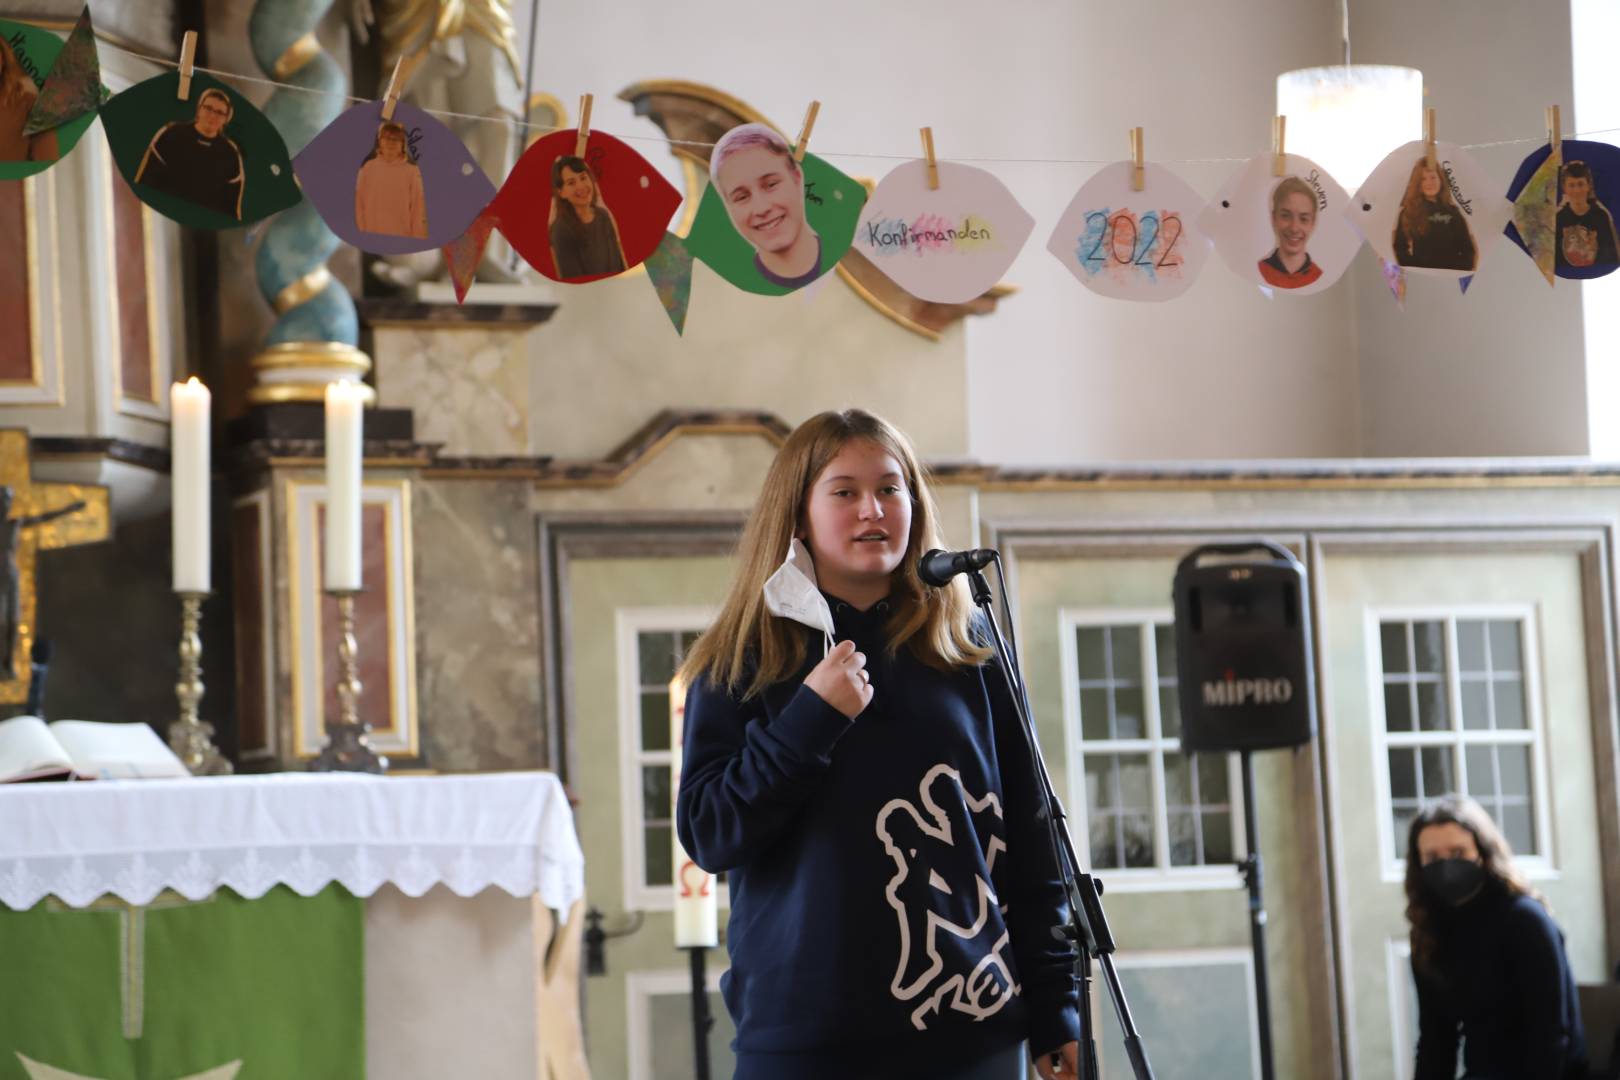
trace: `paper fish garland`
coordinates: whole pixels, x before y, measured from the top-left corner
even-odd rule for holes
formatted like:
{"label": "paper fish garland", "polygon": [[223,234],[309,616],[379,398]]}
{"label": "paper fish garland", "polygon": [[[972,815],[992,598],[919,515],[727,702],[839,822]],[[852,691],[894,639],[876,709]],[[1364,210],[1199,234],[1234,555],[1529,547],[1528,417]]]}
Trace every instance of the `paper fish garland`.
{"label": "paper fish garland", "polygon": [[997,178],[983,169],[947,162],[937,163],[938,188],[930,188],[927,161],[919,160],[902,164],[888,173],[868,198],[856,228],[853,246],[905,291],[918,298],[941,303],[964,303],[978,298],[997,283],[1013,263],[1033,229],[1034,220]]}
{"label": "paper fish garland", "polygon": [[1341,187],[1318,164],[1297,155],[1285,154],[1283,176],[1275,175],[1275,155],[1266,154],[1250,159],[1201,212],[1199,222],[1231,269],[1244,279],[1286,295],[1306,295],[1326,289],[1339,279],[1354,257],[1362,241],[1343,216],[1350,201]]}
{"label": "paper fish garland", "polygon": [[[102,94],[92,38],[89,43],[95,70],[87,76],[84,72],[88,11],[79,18],[84,34],[77,26],[67,44],[46,29],[0,20],[0,86],[8,90],[0,96],[0,180],[17,180],[44,171],[72,149],[96,116],[94,104]],[[88,93],[94,99],[88,111],[72,112]],[[72,115],[52,126],[46,121]]]}
{"label": "paper fish garland", "polygon": [[732,128],[718,142],[710,158],[710,183],[705,190],[686,247],[735,287],[762,295],[785,295],[806,286],[830,271],[850,248],[867,193],[859,183],[816,156],[808,153],[795,163],[789,143],[771,127],[755,123]]}
{"label": "paper fish garland", "polygon": [[1078,190],[1048,239],[1047,250],[1090,290],[1111,298],[1144,301],[1164,301],[1183,294],[1197,278],[1207,260],[1211,242],[1197,224],[1205,200],[1169,170],[1157,165],[1144,165],[1143,191],[1132,190],[1133,162],[1121,162],[1104,167]]}
{"label": "paper fish garland", "polygon": [[443,247],[463,237],[497,192],[466,146],[446,125],[419,108],[397,101],[391,120],[382,120],[383,102],[368,102],[351,107],[319,133],[292,162],[302,191],[335,235],[358,249],[378,255],[397,255]]}
{"label": "paper fish garland", "polygon": [[102,107],[103,126],[116,164],[137,195],[155,210],[187,226],[209,229],[233,228],[258,221],[297,203],[301,198],[284,141],[266,116],[244,98],[218,80],[201,72],[193,72],[188,99],[178,98],[179,72],[169,72],[146,80],[118,94]]}
{"label": "paper fish garland", "polygon": [[490,206],[500,231],[531,266],[550,279],[581,284],[617,274],[642,263],[656,250],[681,202],[681,195],[646,158],[627,144],[603,132],[590,130],[584,156],[575,156],[577,131],[557,131],[538,140],[522,155]]}
{"label": "paper fish garland", "polygon": [[1514,205],[1513,222],[1506,227],[1506,235],[1533,257],[1551,281],[1553,275],[1568,279],[1589,279],[1612,273],[1620,264],[1620,244],[1612,207],[1620,206],[1620,149],[1608,143],[1562,139],[1558,156],[1553,155],[1549,146],[1541,146],[1524,160],[1507,192]]}
{"label": "paper fish garland", "polygon": [[1416,139],[1391,152],[1373,171],[1355,195],[1347,217],[1379,256],[1411,273],[1458,278],[1473,274],[1511,216],[1511,205],[1467,151],[1452,143],[1435,142],[1435,165],[1429,165],[1426,142]]}

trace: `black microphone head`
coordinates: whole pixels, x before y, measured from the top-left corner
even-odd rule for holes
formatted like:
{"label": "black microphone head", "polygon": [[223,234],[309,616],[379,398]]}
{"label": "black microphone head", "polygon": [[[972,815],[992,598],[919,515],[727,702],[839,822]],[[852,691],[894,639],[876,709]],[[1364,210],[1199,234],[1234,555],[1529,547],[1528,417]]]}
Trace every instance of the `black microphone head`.
{"label": "black microphone head", "polygon": [[33,640],[31,651],[31,662],[38,665],[48,665],[52,658],[53,646],[50,638],[38,637]]}
{"label": "black microphone head", "polygon": [[[950,576],[948,569],[949,553],[939,549],[931,549],[921,556],[918,562],[918,575],[925,584],[937,587],[941,587],[948,583]],[[945,565],[941,566],[942,556]]]}

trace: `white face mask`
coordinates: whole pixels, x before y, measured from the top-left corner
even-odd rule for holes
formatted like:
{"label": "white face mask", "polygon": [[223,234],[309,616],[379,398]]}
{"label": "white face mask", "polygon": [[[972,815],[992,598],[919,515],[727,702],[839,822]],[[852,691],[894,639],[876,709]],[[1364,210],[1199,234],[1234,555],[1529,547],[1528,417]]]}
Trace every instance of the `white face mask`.
{"label": "white face mask", "polygon": [[814,567],[807,549],[799,539],[793,538],[785,562],[765,582],[763,593],[767,608],[771,613],[821,631],[824,636],[824,653],[834,645],[834,625],[830,607],[817,586]]}

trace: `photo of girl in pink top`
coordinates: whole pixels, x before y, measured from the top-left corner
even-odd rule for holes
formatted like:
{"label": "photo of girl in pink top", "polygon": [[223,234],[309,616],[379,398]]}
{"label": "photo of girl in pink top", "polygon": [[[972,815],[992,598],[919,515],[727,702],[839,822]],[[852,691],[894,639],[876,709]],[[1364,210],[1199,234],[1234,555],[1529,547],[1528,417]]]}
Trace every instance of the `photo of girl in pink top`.
{"label": "photo of girl in pink top", "polygon": [[421,171],[409,153],[406,130],[400,123],[386,122],[379,127],[373,149],[359,169],[355,193],[355,220],[357,228],[363,232],[406,237],[427,238],[428,228]]}

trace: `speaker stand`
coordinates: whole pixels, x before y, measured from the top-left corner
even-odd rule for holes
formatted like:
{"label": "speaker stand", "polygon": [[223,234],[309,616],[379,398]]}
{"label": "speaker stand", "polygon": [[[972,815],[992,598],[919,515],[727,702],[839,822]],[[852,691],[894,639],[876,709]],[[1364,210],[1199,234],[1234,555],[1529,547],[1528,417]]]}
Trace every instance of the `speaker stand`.
{"label": "speaker stand", "polygon": [[1274,1072],[1269,1003],[1268,969],[1265,936],[1267,916],[1263,901],[1263,866],[1259,852],[1253,760],[1251,750],[1242,750],[1241,756],[1242,791],[1246,848],[1246,858],[1237,864],[1248,890],[1251,936],[1254,961],[1257,1024],[1262,1080],[1274,1080]]}

